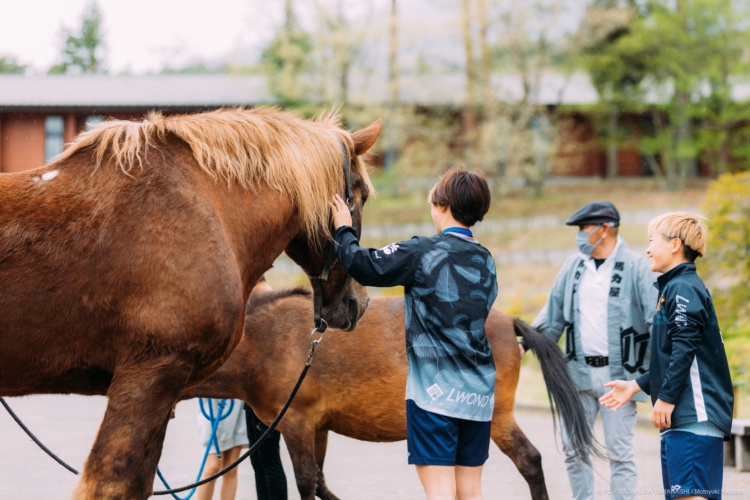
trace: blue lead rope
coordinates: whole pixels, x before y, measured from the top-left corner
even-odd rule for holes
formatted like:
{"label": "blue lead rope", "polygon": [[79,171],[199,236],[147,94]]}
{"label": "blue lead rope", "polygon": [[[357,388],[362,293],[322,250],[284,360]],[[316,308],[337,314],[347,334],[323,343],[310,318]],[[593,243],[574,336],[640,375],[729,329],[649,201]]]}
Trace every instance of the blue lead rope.
{"label": "blue lead rope", "polygon": [[[211,431],[210,435],[195,482],[198,482],[202,476],[211,446],[213,445],[216,451],[217,457],[221,457],[216,433],[219,423],[230,415],[234,406],[234,400],[229,400],[229,404],[228,411],[224,412],[227,402],[226,398],[218,401],[217,408],[217,417],[213,416],[213,405],[210,399],[207,399],[208,412],[204,405],[204,398],[199,398],[200,409],[202,414],[211,424]],[[177,500],[189,500],[197,490],[197,487],[193,487],[185,497],[181,497],[174,493],[170,494]],[[172,489],[157,466],[157,475],[168,490]]]}

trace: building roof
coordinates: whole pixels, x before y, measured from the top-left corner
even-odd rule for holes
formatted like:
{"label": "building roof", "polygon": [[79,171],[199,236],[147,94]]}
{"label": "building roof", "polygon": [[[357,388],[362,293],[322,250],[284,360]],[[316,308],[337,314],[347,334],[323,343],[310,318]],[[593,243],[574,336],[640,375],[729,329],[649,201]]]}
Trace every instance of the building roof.
{"label": "building roof", "polygon": [[123,111],[146,108],[181,110],[222,107],[243,105],[248,106],[273,103],[275,99],[268,92],[265,78],[261,76],[209,75],[173,75],[127,76],[88,75],[78,76],[58,75],[36,76],[0,75],[0,111],[53,110],[57,108],[108,111]]}
{"label": "building roof", "polygon": [[[31,76],[0,74],[0,112],[54,111],[60,109],[102,113],[135,111],[141,113],[144,109],[160,109],[174,111],[192,111],[233,106],[252,106],[278,103],[278,99],[270,93],[267,78],[262,75],[235,75],[227,74],[195,75],[83,75],[79,76],[59,75]],[[440,106],[463,106],[467,100],[465,76],[459,72],[444,74],[404,74],[399,77],[399,103],[411,105]],[[545,105],[589,105],[599,102],[599,96],[587,74],[579,72],[568,74],[552,71],[544,71],[530,85],[529,103]],[[388,103],[388,85],[383,75],[371,75],[367,79],[355,74],[350,85],[349,102],[363,105]],[[493,92],[498,102],[518,102],[523,96],[524,85],[520,74],[496,73],[492,75]],[[732,98],[736,101],[750,100],[750,83],[736,82],[732,87]],[[659,102],[664,96],[655,89],[644,98],[648,102]]]}
{"label": "building roof", "polygon": [[[460,72],[452,73],[415,75],[402,75],[399,79],[399,102],[406,104],[429,105],[451,105],[460,106],[467,102],[466,76]],[[586,73],[563,74],[555,71],[545,71],[538,76],[538,80],[530,82],[531,91],[528,100],[531,104],[554,105],[574,105],[593,104],[599,101],[598,94]],[[494,95],[499,102],[517,102],[523,98],[523,80],[521,75],[513,73],[493,73],[491,80]],[[387,102],[388,85],[384,79],[371,78],[369,85],[359,85],[355,82],[350,86],[351,100],[358,103]]]}
{"label": "building roof", "polygon": [[[184,111],[241,105],[248,106],[278,103],[277,99],[269,93],[266,77],[261,75],[220,75],[83,75],[79,76],[59,75],[34,76],[0,75],[0,111],[53,111],[60,108],[102,112],[121,112],[130,110],[159,109]],[[399,79],[399,102],[405,104],[428,105],[463,105],[467,100],[465,77],[460,73],[431,75],[402,75]],[[539,89],[528,97],[531,103],[548,105],[569,104],[577,105],[595,103],[599,98],[588,77],[581,73],[566,75],[554,72],[545,72],[539,78],[539,83],[531,86]],[[351,83],[349,101],[359,104],[387,103],[387,83],[375,77]],[[508,102],[518,101],[523,96],[523,85],[519,74],[493,74],[492,83],[497,100]]]}

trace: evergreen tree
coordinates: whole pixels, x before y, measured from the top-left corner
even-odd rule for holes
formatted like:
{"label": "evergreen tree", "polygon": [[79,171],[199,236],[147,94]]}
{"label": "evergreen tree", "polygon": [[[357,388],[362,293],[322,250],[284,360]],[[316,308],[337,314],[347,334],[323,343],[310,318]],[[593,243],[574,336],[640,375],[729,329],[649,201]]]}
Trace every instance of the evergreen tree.
{"label": "evergreen tree", "polygon": [[82,19],[80,30],[75,32],[66,28],[62,29],[64,41],[61,57],[61,61],[50,68],[49,74],[96,74],[105,73],[103,53],[104,49],[104,44],[102,32],[102,15],[95,1],[88,5],[87,10]]}

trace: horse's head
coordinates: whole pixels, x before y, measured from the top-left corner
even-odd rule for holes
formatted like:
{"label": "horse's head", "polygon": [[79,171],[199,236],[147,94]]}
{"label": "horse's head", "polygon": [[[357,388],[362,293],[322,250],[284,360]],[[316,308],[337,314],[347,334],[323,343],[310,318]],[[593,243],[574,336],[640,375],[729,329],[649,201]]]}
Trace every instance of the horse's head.
{"label": "horse's head", "polygon": [[[291,241],[285,252],[308,273],[315,292],[315,300],[316,327],[319,314],[329,326],[349,331],[354,329],[367,306],[369,298],[365,287],[349,277],[345,269],[337,262],[332,248],[333,242],[331,237],[320,243],[310,241],[307,235],[303,234]],[[359,236],[361,232],[363,207],[370,193],[371,185],[361,156],[368,152],[380,135],[381,124],[379,120],[366,128],[353,133],[350,138],[351,144],[347,145],[348,140],[341,140],[341,163],[337,168],[341,169],[343,181],[340,192],[351,207],[353,224]]]}

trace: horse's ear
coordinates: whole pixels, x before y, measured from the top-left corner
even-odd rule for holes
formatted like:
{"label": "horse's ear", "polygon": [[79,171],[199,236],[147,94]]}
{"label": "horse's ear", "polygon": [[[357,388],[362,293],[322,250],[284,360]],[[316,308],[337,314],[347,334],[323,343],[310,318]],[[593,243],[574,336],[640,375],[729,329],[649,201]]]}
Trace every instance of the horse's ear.
{"label": "horse's ear", "polygon": [[354,142],[355,154],[358,156],[363,154],[369,151],[378,139],[381,133],[382,121],[379,119],[372,124],[365,128],[353,133],[352,136]]}

